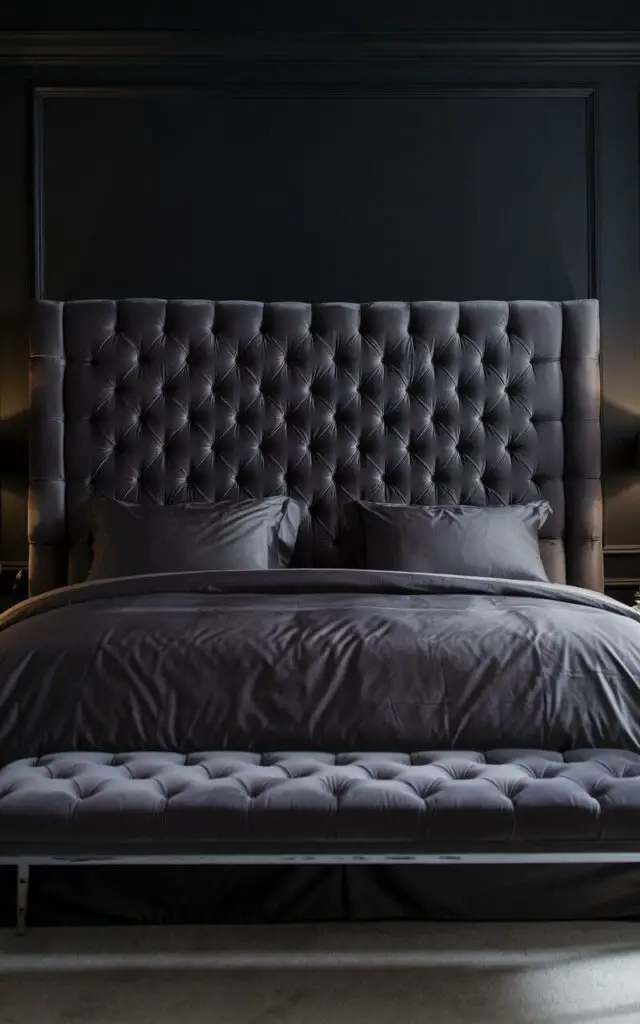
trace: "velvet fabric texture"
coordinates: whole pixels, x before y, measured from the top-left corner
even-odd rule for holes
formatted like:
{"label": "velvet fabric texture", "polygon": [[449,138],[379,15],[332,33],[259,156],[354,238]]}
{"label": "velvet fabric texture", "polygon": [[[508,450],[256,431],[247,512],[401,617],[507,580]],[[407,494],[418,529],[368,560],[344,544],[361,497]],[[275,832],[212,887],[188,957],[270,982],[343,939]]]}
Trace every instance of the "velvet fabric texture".
{"label": "velvet fabric texture", "polygon": [[88,578],[92,580],[159,573],[184,572],[198,570],[219,570],[274,569],[288,566],[292,556],[303,510],[300,504],[284,496],[258,500],[230,501],[184,505],[133,505],[112,499],[98,498],[91,503],[93,560]]}
{"label": "velvet fabric texture", "polygon": [[598,309],[596,300],[564,302],[521,301],[324,303],[140,299],[36,302],[31,339],[29,580],[30,594],[87,580],[91,556],[87,503],[96,495],[132,502],[167,503],[256,499],[286,493],[306,506],[293,563],[316,568],[345,566],[337,536],[345,503],[356,500],[430,505],[503,505],[548,500],[554,511],[541,530],[542,557],[549,579],[598,590],[603,588],[599,418]]}
{"label": "velvet fabric texture", "polygon": [[518,506],[425,506],[355,502],[346,509],[349,532],[354,539],[362,567],[367,569],[446,574],[548,582],[540,553],[538,534],[551,512],[549,502],[541,501]]}

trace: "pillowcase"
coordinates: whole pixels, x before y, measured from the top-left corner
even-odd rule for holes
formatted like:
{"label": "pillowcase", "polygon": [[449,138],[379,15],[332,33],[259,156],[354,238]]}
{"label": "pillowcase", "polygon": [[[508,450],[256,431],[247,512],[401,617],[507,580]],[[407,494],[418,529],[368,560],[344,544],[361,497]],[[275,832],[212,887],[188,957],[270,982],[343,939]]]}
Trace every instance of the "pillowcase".
{"label": "pillowcase", "polygon": [[360,501],[344,507],[349,532],[359,538],[359,548],[362,567],[373,569],[490,577],[549,582],[540,554],[538,532],[552,511],[549,502],[541,501],[525,505],[497,506],[423,506],[380,503]]}
{"label": "pillowcase", "polygon": [[125,576],[203,570],[257,570],[286,567],[290,563],[304,506],[286,496],[275,496],[259,500],[253,499],[212,503],[164,505],[133,505],[113,499],[97,498],[91,502],[93,560],[88,579],[93,580]]}

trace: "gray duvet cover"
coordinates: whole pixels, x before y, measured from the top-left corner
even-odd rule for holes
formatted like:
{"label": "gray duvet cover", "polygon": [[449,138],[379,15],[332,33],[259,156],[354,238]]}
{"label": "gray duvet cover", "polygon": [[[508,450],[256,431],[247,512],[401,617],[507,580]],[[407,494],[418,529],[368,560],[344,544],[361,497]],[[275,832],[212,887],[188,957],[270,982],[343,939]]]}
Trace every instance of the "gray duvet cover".
{"label": "gray duvet cover", "polygon": [[17,758],[64,751],[328,750],[408,751],[450,749],[619,747],[640,752],[640,615],[603,595],[558,585],[476,578],[358,570],[278,570],[255,572],[198,572],[109,580],[67,588],[28,601],[0,617],[0,765]]}

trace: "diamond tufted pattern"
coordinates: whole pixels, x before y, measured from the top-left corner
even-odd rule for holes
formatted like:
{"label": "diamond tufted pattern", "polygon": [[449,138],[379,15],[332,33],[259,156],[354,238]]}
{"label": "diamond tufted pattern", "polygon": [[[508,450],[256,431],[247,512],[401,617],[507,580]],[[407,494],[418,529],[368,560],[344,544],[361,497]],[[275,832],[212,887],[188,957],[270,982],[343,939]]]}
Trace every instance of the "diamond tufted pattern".
{"label": "diamond tufted pattern", "polygon": [[32,593],[85,578],[89,559],[87,499],[95,493],[136,502],[208,501],[288,492],[305,503],[310,513],[300,536],[297,564],[328,565],[337,563],[340,504],[349,498],[416,503],[521,503],[544,496],[555,510],[543,533],[546,568],[554,580],[601,588],[600,455],[598,376],[598,319],[596,303],[499,302],[279,303],[146,300],[37,302],[32,341],[32,409],[30,522]]}
{"label": "diamond tufted pattern", "polygon": [[188,845],[192,853],[206,843],[297,842],[380,842],[434,844],[457,840],[467,846],[482,842],[587,842],[640,840],[640,756],[622,751],[580,750],[563,755],[543,750],[496,750],[487,752],[345,753],[197,753],[187,756],[163,753],[100,754],[64,753],[16,761],[0,770],[0,824],[4,844],[33,844],[54,848],[76,843],[97,844],[105,854],[110,846],[134,843]]}

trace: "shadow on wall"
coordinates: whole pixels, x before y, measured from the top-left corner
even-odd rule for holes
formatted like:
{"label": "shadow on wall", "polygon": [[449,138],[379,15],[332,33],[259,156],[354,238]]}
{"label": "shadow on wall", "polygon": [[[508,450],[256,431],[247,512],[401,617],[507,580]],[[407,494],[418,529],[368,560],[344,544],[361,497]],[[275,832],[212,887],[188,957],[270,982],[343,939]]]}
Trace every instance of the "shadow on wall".
{"label": "shadow on wall", "polygon": [[26,409],[5,420],[0,422],[0,477],[3,490],[9,490],[13,493],[25,493],[28,482],[28,431],[29,413]]}
{"label": "shadow on wall", "polygon": [[619,543],[617,536],[624,536],[626,544],[640,543],[640,521],[637,490],[640,483],[640,408],[635,410],[604,399],[602,407],[603,438],[602,467],[606,518],[608,523],[607,540],[612,543]]}
{"label": "shadow on wall", "polygon": [[26,516],[28,489],[28,411],[24,409],[0,423],[0,537],[2,542],[0,548],[1,561],[4,566],[17,568],[27,560]]}

